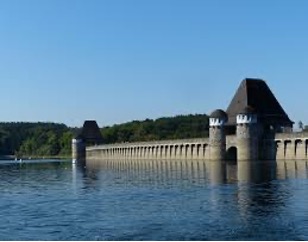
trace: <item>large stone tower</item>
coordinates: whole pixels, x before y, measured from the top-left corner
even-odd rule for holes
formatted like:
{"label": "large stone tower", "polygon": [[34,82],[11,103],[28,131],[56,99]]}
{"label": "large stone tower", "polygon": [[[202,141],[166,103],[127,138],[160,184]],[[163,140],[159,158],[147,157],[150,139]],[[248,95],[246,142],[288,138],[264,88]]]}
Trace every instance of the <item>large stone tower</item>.
{"label": "large stone tower", "polygon": [[[237,150],[237,160],[268,159],[275,159],[276,155],[276,150],[274,138],[276,133],[289,131],[292,130],[293,124],[294,122],[290,120],[288,116],[268,86],[264,80],[252,78],[247,78],[242,81],[230,103],[226,111],[228,118],[228,122],[226,126],[228,134],[237,134],[238,141]],[[253,133],[257,131],[257,135]],[[251,107],[252,109],[245,107]]]}
{"label": "large stone tower", "polygon": [[210,160],[223,160],[225,159],[226,149],[226,136],[224,128],[224,126],[227,121],[228,120],[227,115],[223,110],[219,109],[217,109],[210,115],[209,122],[209,136],[210,156]]}
{"label": "large stone tower", "polygon": [[227,126],[236,126],[236,118],[239,113],[244,110],[244,108],[248,106],[253,108],[258,117],[258,124],[262,126],[272,126],[275,131],[285,130],[288,129],[292,129],[293,123],[288,116],[264,80],[259,79],[245,78],[241,83],[239,87],[231,101],[226,111],[228,115],[228,122]]}
{"label": "large stone tower", "polygon": [[237,129],[236,127],[237,143],[237,160],[257,160],[259,157],[259,148],[258,150],[259,137],[258,130],[257,115],[254,109],[248,106],[241,110],[236,117]]}

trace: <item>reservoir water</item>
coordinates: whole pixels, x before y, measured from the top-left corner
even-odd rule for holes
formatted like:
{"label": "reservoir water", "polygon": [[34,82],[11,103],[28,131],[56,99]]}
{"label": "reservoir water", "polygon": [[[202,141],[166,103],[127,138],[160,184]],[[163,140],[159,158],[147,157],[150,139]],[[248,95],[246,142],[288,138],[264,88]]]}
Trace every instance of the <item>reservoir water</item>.
{"label": "reservoir water", "polygon": [[88,161],[86,167],[67,161],[32,160],[21,163],[10,161],[0,161],[1,190],[0,211],[0,240],[308,240],[308,170],[306,161],[260,162],[250,163],[244,162],[236,164],[224,162],[182,161]]}

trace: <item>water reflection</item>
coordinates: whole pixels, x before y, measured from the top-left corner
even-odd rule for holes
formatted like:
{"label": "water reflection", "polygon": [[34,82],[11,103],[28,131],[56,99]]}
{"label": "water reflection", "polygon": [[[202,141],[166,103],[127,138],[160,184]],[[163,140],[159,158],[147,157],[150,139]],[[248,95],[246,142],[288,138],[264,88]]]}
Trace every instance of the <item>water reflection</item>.
{"label": "water reflection", "polygon": [[280,179],[293,179],[297,178],[302,179],[306,179],[308,178],[308,174],[307,161],[303,160],[297,161],[288,160],[290,161],[277,161],[277,178]]}
{"label": "water reflection", "polygon": [[276,177],[276,162],[274,161],[255,161],[251,162],[239,161],[237,164],[237,179],[239,183],[245,182],[246,183],[260,183],[270,181],[275,179]]}
{"label": "water reflection", "polygon": [[295,177],[300,177],[307,178],[307,164],[305,161],[301,162],[283,161],[285,162],[267,161],[240,161],[236,163],[231,163],[227,161],[209,161],[187,160],[127,160],[96,160],[92,159],[87,161],[85,171],[88,175],[93,173],[98,173],[102,171],[112,171],[131,181],[135,181],[154,183],[187,182],[201,184],[206,184],[208,183],[213,185],[239,183],[261,183],[270,181],[278,178]]}
{"label": "water reflection", "polygon": [[208,169],[208,174],[210,183],[215,185],[226,183],[227,180],[226,165],[228,163],[224,162],[218,162],[210,161],[207,163]]}
{"label": "water reflection", "polygon": [[[179,207],[178,214],[186,212],[185,217],[193,213],[192,225],[196,221],[202,221],[202,226],[198,228],[199,234],[203,227],[212,227],[203,237],[197,237],[201,240],[239,240],[266,240],[270,239],[275,240],[294,239],[298,235],[294,232],[293,213],[288,207],[294,192],[289,184],[277,180],[293,177],[307,178],[307,165],[305,161],[299,162],[286,161],[282,162],[264,161],[245,162],[231,163],[227,161],[221,162],[190,160],[159,161],[155,160],[112,160],[106,161],[92,160],[87,162],[86,170],[97,173],[98,180],[92,182],[98,186],[105,185],[112,180],[115,184],[125,184],[127,191],[142,188],[138,191],[150,190],[154,191],[145,204],[155,206],[159,206],[152,198],[159,194],[160,199],[166,196],[168,200],[165,211],[172,211]],[[215,234],[211,234],[214,224],[217,226]],[[283,235],[281,231],[287,231]]]}
{"label": "water reflection", "polygon": [[80,187],[85,191],[90,193],[91,189],[95,189],[99,188],[99,181],[101,180],[100,176],[101,168],[98,166],[93,166],[92,169],[87,169],[85,165],[81,163],[72,163],[72,176],[73,190],[77,192],[80,188]]}
{"label": "water reflection", "polygon": [[1,206],[3,214],[0,226],[0,235],[7,240],[36,240],[40,239],[59,240],[73,239],[80,240],[154,240],[295,240],[308,238],[307,221],[308,210],[307,205],[308,194],[307,161],[262,162],[246,163],[213,162],[197,160],[175,161],[139,160],[92,160],[87,162],[86,167],[71,162],[46,164],[13,164],[0,165],[2,180],[0,187],[2,192]]}

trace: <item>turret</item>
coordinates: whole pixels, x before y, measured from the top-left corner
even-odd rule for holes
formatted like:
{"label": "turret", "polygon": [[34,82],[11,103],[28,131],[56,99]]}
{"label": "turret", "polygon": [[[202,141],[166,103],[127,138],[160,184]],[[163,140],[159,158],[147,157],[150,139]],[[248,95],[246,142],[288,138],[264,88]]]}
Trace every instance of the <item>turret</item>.
{"label": "turret", "polygon": [[257,115],[255,111],[252,107],[248,106],[241,110],[236,117],[237,127],[237,132],[236,130],[237,138],[237,160],[258,160],[258,144],[259,140],[257,120]]}
{"label": "turret", "polygon": [[226,147],[226,137],[224,129],[224,126],[228,119],[227,115],[223,110],[219,109],[217,109],[210,115],[209,122],[209,136],[210,156],[210,160],[223,160],[225,159]]}

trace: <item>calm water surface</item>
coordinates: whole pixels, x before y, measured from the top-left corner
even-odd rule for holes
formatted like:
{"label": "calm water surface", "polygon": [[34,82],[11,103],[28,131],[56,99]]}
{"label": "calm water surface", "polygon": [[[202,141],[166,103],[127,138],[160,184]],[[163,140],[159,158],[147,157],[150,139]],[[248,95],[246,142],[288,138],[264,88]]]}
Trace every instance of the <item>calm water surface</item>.
{"label": "calm water surface", "polygon": [[303,161],[271,162],[257,162],[253,166],[244,162],[236,164],[196,161],[169,162],[139,161],[116,161],[112,162],[88,161],[86,168],[73,164],[69,161],[29,161],[22,163],[0,161],[1,182],[0,219],[0,240],[308,240],[308,173],[307,163]]}

